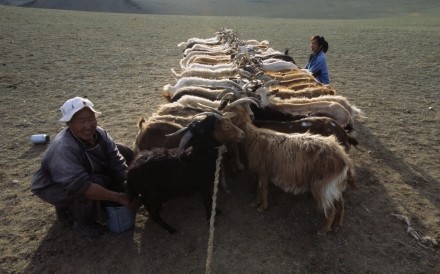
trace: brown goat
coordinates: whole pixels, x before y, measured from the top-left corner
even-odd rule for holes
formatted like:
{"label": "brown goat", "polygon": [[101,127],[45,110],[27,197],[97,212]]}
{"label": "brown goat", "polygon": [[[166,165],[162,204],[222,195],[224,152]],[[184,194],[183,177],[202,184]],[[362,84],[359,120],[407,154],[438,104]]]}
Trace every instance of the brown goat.
{"label": "brown goat", "polygon": [[317,233],[322,235],[342,225],[344,210],[344,204],[343,193],[349,184],[354,186],[354,166],[348,155],[337,141],[334,136],[324,137],[320,135],[302,134],[285,134],[255,127],[251,121],[248,108],[242,105],[246,103],[242,98],[225,107],[224,111],[231,112],[232,121],[244,131],[246,137],[240,145],[246,155],[249,170],[257,175],[258,180],[257,197],[256,202],[260,211],[267,208],[267,195],[269,181],[285,191],[297,194],[311,191],[318,208],[322,210],[326,218],[325,223]]}
{"label": "brown goat", "polygon": [[287,133],[304,133],[308,132],[312,134],[318,134],[323,136],[327,136],[334,135],[340,144],[344,146],[347,153],[349,152],[351,145],[356,146],[358,145],[358,141],[353,137],[349,136],[344,128],[343,128],[337,123],[333,119],[326,117],[309,117],[294,121],[286,121],[282,122],[278,121],[269,121],[253,120],[254,125],[260,128],[265,128],[280,132]]}
{"label": "brown goat", "polygon": [[182,128],[182,126],[172,122],[160,121],[150,122],[142,117],[138,122],[138,126],[139,130],[135,142],[135,153],[138,153],[144,150],[150,150],[154,148],[173,148],[178,147],[181,137],[180,135],[167,137],[166,135],[177,131]]}

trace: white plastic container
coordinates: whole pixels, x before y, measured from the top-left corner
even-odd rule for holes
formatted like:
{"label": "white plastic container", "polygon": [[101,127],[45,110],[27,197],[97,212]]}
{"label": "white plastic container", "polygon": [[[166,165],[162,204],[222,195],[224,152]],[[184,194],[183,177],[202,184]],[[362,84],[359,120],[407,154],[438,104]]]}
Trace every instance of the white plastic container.
{"label": "white plastic container", "polygon": [[129,230],[133,228],[135,223],[136,211],[135,209],[125,206],[119,205],[121,206],[107,206],[106,209],[108,215],[107,226],[110,231],[118,234]]}
{"label": "white plastic container", "polygon": [[48,135],[44,134],[36,134],[31,136],[31,142],[35,144],[45,144],[49,142],[50,141],[50,137]]}

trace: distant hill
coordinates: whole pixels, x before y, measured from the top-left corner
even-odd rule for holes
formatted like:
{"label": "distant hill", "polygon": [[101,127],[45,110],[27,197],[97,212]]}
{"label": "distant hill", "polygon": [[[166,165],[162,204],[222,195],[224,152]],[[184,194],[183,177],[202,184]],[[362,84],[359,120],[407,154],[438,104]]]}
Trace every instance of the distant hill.
{"label": "distant hill", "polygon": [[318,19],[363,19],[387,17],[402,14],[422,15],[440,9],[440,1],[424,0],[367,0],[353,0],[349,1],[343,0],[336,0],[330,1],[322,0],[209,0],[0,0],[0,4],[28,7],[73,10],[107,12],[140,13],[171,15],[195,15],[218,16],[251,16],[275,18]]}
{"label": "distant hill", "polygon": [[127,13],[148,13],[148,11],[140,6],[137,2],[130,0],[0,0],[0,4],[17,6],[28,7],[40,8],[57,9],[70,10],[89,11],[104,12]]}

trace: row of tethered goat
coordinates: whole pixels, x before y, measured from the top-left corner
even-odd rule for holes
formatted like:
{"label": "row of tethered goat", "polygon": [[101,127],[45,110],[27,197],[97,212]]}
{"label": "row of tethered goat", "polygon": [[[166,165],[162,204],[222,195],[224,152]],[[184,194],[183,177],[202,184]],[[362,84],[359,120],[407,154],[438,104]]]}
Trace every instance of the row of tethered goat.
{"label": "row of tethered goat", "polygon": [[151,218],[171,233],[177,231],[160,218],[160,210],[163,203],[172,198],[187,193],[201,192],[208,219],[211,213],[212,189],[215,176],[217,153],[220,145],[225,144],[233,158],[235,168],[247,168],[258,179],[256,205],[260,211],[267,209],[268,183],[272,183],[286,192],[297,193],[311,192],[319,210],[325,214],[325,221],[318,233],[324,234],[341,226],[344,213],[343,193],[348,184],[355,187],[354,165],[348,154],[350,147],[358,145],[356,139],[348,135],[354,118],[362,113],[344,97],[337,94],[331,86],[321,84],[307,71],[298,67],[287,52],[280,52],[270,48],[268,41],[240,40],[233,30],[222,28],[214,37],[206,39],[192,38],[177,45],[184,48],[179,72],[171,69],[177,80],[174,85],[168,84],[163,87],[163,95],[166,100],[149,119],[142,118],[138,123],[139,132],[135,142],[136,158],[129,168],[127,182],[128,193],[141,199]]}

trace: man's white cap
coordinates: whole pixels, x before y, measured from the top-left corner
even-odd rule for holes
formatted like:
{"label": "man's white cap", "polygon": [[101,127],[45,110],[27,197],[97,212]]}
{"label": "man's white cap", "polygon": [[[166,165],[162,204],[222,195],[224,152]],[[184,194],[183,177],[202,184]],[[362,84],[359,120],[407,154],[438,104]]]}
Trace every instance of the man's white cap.
{"label": "man's white cap", "polygon": [[95,113],[99,114],[101,113],[97,111],[93,108],[94,104],[89,100],[85,98],[79,97],[75,97],[66,101],[60,109],[62,114],[62,118],[58,121],[63,122],[69,122],[72,118],[74,114],[86,107],[88,108]]}

